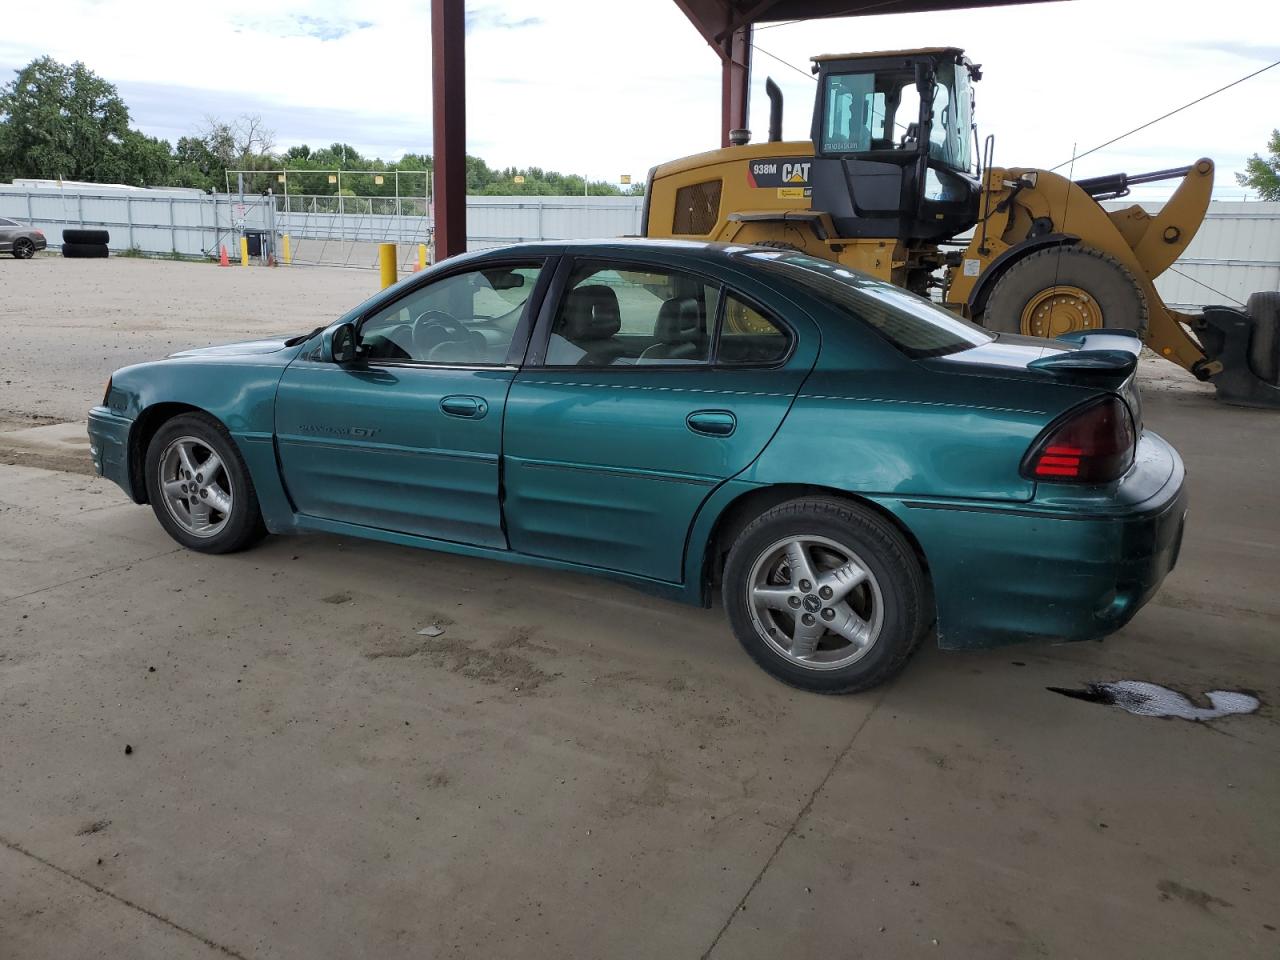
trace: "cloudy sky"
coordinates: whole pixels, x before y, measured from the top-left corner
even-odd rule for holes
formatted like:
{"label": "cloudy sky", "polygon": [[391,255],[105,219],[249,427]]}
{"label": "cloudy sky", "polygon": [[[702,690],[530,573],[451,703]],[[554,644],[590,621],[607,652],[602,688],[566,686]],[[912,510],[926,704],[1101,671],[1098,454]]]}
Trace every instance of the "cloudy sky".
{"label": "cloudy sky", "polygon": [[[262,114],[280,146],[345,141],[384,159],[431,148],[428,0],[251,0],[223,0],[210,4],[152,0],[61,0],[55,5],[7,3],[0,41],[0,77],[43,53],[68,62],[79,59],[118,86],[142,131],[172,140],[199,127],[206,115]],[[997,164],[1051,166],[1280,58],[1280,36],[1265,23],[1269,4],[1255,0],[1216,0],[1211,17],[1190,0],[1071,0],[1022,7],[773,25],[757,31],[751,126],[761,136],[768,126],[764,79],[772,74],[786,94],[784,138],[807,139],[814,83],[807,73],[809,55],[933,45],[961,45],[985,70],[977,89],[980,136],[995,133]],[[640,179],[652,164],[718,145],[719,61],[671,0],[544,0],[516,2],[468,2],[468,150],[495,165],[535,165],[612,180],[625,173]],[[1218,196],[1240,197],[1232,175],[1280,123],[1280,67],[1076,164],[1076,176],[1179,166],[1207,154],[1218,162]]]}

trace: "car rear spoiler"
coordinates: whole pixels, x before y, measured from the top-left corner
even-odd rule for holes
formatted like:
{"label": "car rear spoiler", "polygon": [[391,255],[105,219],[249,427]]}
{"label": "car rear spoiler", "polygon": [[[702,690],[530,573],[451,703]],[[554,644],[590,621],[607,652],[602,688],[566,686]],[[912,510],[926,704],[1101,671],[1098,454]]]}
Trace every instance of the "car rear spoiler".
{"label": "car rear spoiler", "polygon": [[1134,372],[1143,343],[1135,331],[1117,328],[1104,328],[1097,330],[1074,331],[1060,336],[1057,340],[1076,348],[1036,359],[1027,365],[1031,368],[1069,377],[1101,377],[1122,383]]}

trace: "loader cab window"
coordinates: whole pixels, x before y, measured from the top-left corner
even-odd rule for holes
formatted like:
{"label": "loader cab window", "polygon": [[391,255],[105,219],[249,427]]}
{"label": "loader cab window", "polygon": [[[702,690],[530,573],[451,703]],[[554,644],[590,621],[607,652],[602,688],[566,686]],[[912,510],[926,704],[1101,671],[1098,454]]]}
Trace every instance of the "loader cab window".
{"label": "loader cab window", "polygon": [[827,75],[824,82],[821,151],[825,154],[857,153],[870,151],[903,150],[913,153],[917,148],[916,134],[920,112],[920,102],[912,71],[888,71],[834,74]]}
{"label": "loader cab window", "polygon": [[[887,151],[916,152],[919,148],[921,102],[913,68],[871,72],[829,74],[824,78],[822,127],[820,149],[823,154],[836,154]],[[967,173],[971,168],[972,96],[967,67],[946,61],[937,65],[928,137],[929,158],[944,167]]]}
{"label": "loader cab window", "polygon": [[938,66],[934,91],[929,139],[929,157],[954,170],[968,172],[971,168],[972,96],[967,68],[951,63],[943,63]]}

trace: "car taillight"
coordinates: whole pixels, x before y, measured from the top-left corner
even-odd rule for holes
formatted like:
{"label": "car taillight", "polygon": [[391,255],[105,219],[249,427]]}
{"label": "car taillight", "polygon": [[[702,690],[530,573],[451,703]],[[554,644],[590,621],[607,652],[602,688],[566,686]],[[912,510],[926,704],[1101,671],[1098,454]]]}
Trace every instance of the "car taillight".
{"label": "car taillight", "polygon": [[1022,466],[1022,474],[1029,479],[1057,482],[1097,484],[1112,481],[1123,475],[1133,462],[1136,442],[1135,429],[1129,409],[1119,397],[1111,396],[1076,408],[1049,426],[1029,449]]}

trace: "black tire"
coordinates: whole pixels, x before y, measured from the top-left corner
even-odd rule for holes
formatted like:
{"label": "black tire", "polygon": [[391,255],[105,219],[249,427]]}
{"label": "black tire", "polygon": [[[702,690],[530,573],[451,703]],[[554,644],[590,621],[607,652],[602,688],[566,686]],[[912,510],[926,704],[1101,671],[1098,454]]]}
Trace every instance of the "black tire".
{"label": "black tire", "polygon": [[1254,372],[1260,379],[1273,384],[1280,383],[1280,292],[1265,291],[1252,294],[1248,299],[1246,311],[1254,322],[1250,341],[1249,360]]}
{"label": "black tire", "polygon": [[[203,413],[181,414],[165,422],[152,437],[144,459],[145,481],[149,501],[158,520],[174,540],[189,549],[212,554],[222,554],[245,549],[261,539],[266,533],[252,479],[236,445],[223,425],[213,417]],[[218,487],[224,486],[231,499],[230,511],[224,515],[210,514],[225,517],[216,533],[197,535],[177,517],[181,507],[170,507],[161,485],[162,460],[173,445],[192,439],[220,459],[221,471],[216,468]],[[216,478],[211,474],[208,480],[198,474],[201,483],[213,487]],[[194,496],[188,499],[194,503],[199,502]]]}
{"label": "black tire", "polygon": [[12,250],[12,254],[15,259],[29,259],[33,257],[35,252],[35,245],[33,241],[25,237],[19,237],[13,241]]}
{"label": "black tire", "polygon": [[1022,319],[1023,311],[1037,295],[1058,285],[1076,287],[1088,293],[1100,310],[1103,326],[1136,330],[1140,338],[1146,341],[1149,313],[1145,296],[1133,275],[1119,260],[1099,250],[1078,246],[1057,246],[1029,254],[1009,267],[996,283],[986,303],[981,322],[990,331],[1019,334],[1024,333]]}
{"label": "black tire", "polygon": [[102,229],[66,229],[61,232],[64,243],[101,245],[107,245],[110,241],[109,231]]}
{"label": "black tire", "polygon": [[109,254],[109,248],[104,244],[64,243],[62,247],[62,254],[64,258],[76,258],[80,259],[95,258],[107,258]]}
{"label": "black tire", "polygon": [[[749,655],[768,673],[791,686],[816,693],[839,694],[866,690],[884,683],[898,673],[917,648],[933,621],[928,584],[912,546],[893,525],[866,508],[838,499],[806,498],[785,502],[766,511],[743,530],[730,549],[725,568],[722,597],[733,632]],[[845,553],[856,558],[872,577],[868,583],[848,595],[852,600],[859,589],[881,605],[879,632],[854,662],[825,669],[802,665],[773,646],[752,614],[752,573],[788,538],[814,538],[838,545]],[[825,644],[837,648],[846,641],[833,632],[823,633],[817,655]],[[842,650],[836,649],[829,654],[837,663]],[[817,585],[811,585],[809,598],[817,598]],[[878,594],[869,593],[872,583]]]}

